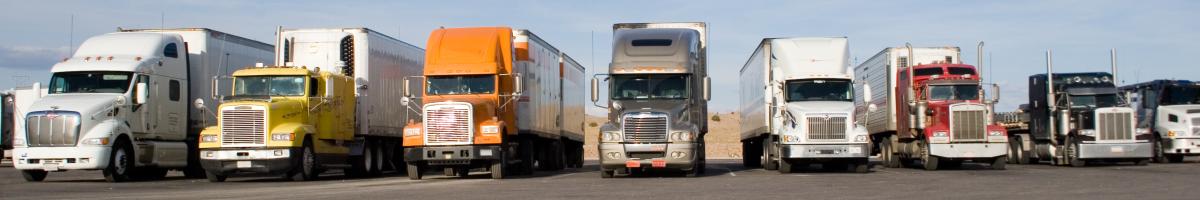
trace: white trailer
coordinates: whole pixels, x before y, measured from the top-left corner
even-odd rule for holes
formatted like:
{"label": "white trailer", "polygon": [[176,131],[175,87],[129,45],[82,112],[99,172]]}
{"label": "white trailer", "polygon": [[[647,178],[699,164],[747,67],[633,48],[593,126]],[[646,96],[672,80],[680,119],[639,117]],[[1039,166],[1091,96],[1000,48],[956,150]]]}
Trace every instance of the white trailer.
{"label": "white trailer", "polygon": [[[47,94],[47,89],[43,87],[41,83],[34,82],[32,85],[13,88],[5,93],[4,104],[4,123],[5,133],[4,137],[6,150],[11,150],[13,147],[13,136],[19,134],[24,136],[24,129],[16,124],[24,124],[24,118],[19,116],[25,116],[31,104]],[[4,152],[0,150],[0,156],[5,156]]]}
{"label": "white trailer", "polygon": [[[312,29],[281,29],[279,34],[276,58],[276,62],[289,66],[301,66],[313,68],[320,68],[353,77],[356,88],[356,139],[361,142],[352,149],[351,156],[372,155],[372,159],[353,159],[359,161],[370,162],[356,164],[367,167],[363,169],[374,174],[384,168],[383,162],[371,162],[373,160],[387,160],[394,169],[404,166],[401,148],[403,128],[409,121],[420,121],[420,114],[398,104],[403,97],[402,91],[405,77],[421,76],[424,66],[425,50],[419,47],[366,28],[314,28]],[[414,103],[420,106],[420,98],[411,98]],[[375,152],[365,154],[364,150]],[[413,87],[421,87],[419,83]]]}
{"label": "white trailer", "polygon": [[26,181],[42,181],[50,171],[77,170],[103,170],[106,180],[114,183],[132,178],[162,178],[169,169],[181,169],[190,177],[203,177],[203,172],[198,163],[197,143],[200,130],[216,123],[213,109],[192,109],[189,103],[216,102],[209,81],[214,77],[226,76],[238,69],[258,63],[270,62],[272,45],[204,28],[185,28],[180,29],[153,29],[123,30],[90,38],[81,44],[73,56],[54,65],[47,95],[32,103],[23,118],[29,121],[17,125],[25,132],[15,136],[15,167],[21,170]]}
{"label": "white trailer", "polygon": [[761,166],[769,170],[777,169],[782,173],[791,173],[794,166],[801,167],[811,163],[820,163],[827,169],[845,169],[864,174],[869,168],[868,162],[869,146],[865,127],[854,123],[854,107],[853,76],[850,70],[847,37],[812,37],[808,38],[765,38],[740,71],[740,91],[741,139],[743,146],[743,164],[747,166]]}
{"label": "white trailer", "polygon": [[[882,107],[875,111],[868,111],[864,109],[857,109],[857,121],[866,124],[868,131],[872,134],[897,130],[895,115],[896,110],[895,101],[895,89],[897,85],[895,72],[909,62],[907,49],[903,47],[890,47],[884,49],[853,69],[857,79],[861,84],[855,84],[855,91],[871,92],[869,103]],[[926,64],[937,62],[956,63],[961,63],[960,57],[961,53],[958,47],[915,47],[911,49],[915,57],[913,65]],[[866,108],[864,101],[855,101],[856,108]],[[863,90],[862,84],[871,84],[870,91]]]}

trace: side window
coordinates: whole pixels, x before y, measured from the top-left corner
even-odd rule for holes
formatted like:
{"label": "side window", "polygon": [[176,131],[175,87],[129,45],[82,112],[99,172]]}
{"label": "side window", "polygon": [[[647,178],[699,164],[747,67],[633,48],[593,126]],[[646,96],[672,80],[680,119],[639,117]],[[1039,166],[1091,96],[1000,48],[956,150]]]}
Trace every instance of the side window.
{"label": "side window", "polygon": [[311,97],[316,97],[318,92],[319,92],[318,87],[318,80],[315,78],[311,78],[310,76],[309,84],[308,82],[309,86],[308,96]]}
{"label": "side window", "polygon": [[1168,121],[1173,122],[1178,122],[1179,120],[1178,121],[1178,116],[1173,114],[1169,115],[1168,116]]}
{"label": "side window", "polygon": [[1156,108],[1158,103],[1158,93],[1157,91],[1147,90],[1142,98],[1143,102],[1144,102],[1143,105],[1147,108]]}
{"label": "side window", "polygon": [[169,83],[169,100],[172,101],[178,102],[180,99],[181,85],[179,81],[177,80],[170,80]]}
{"label": "side window", "polygon": [[168,44],[167,44],[163,51],[165,57],[176,58],[178,58],[178,51],[177,47],[175,43],[170,43]]}

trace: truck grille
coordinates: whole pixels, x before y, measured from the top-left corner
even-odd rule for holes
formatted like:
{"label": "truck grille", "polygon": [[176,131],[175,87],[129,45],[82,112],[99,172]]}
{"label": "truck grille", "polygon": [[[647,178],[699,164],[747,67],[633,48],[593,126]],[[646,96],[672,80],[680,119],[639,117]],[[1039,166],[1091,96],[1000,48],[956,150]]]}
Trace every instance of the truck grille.
{"label": "truck grille", "polygon": [[846,133],[847,117],[843,114],[836,114],[832,116],[828,114],[821,116],[823,114],[816,114],[819,116],[808,115],[806,119],[808,139],[821,140],[842,140],[846,139]]}
{"label": "truck grille", "polygon": [[264,141],[266,136],[265,110],[257,109],[233,109],[229,110],[223,110],[221,114],[221,126],[222,136],[221,134],[222,145],[237,146],[248,146],[265,145]]}
{"label": "truck grille", "polygon": [[1133,139],[1132,112],[1097,112],[1097,128],[1098,140],[1131,140]]}
{"label": "truck grille", "polygon": [[952,140],[957,141],[982,141],[986,139],[986,108],[980,105],[970,104],[972,105],[957,105],[951,107],[951,122],[949,126]]}
{"label": "truck grille", "polygon": [[30,147],[64,147],[75,146],[78,141],[78,136],[80,127],[80,115],[76,112],[50,111],[43,111],[41,112],[34,112],[27,115],[26,122],[26,126],[27,142]]}
{"label": "truck grille", "polygon": [[625,115],[622,121],[625,140],[629,142],[666,142],[668,130],[668,118],[666,114],[658,113],[635,113]]}
{"label": "truck grille", "polygon": [[467,104],[452,103],[454,104],[434,104],[426,106],[424,118],[425,134],[425,144],[430,145],[449,145],[470,144],[472,137],[473,123],[471,123],[471,106]]}

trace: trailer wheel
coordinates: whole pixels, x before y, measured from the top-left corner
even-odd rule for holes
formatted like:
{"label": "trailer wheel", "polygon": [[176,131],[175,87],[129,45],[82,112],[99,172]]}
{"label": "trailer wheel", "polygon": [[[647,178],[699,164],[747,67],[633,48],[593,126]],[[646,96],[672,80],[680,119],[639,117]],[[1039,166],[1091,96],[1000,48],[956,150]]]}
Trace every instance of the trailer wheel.
{"label": "trailer wheel", "polygon": [[47,177],[48,173],[47,171],[39,170],[22,170],[21,172],[24,179],[28,182],[38,182],[42,181]]}
{"label": "trailer wheel", "polygon": [[103,170],[103,174],[107,182],[122,182],[130,180],[130,175],[134,170],[134,161],[135,161],[132,148],[127,140],[121,137],[113,146],[113,148],[110,154],[110,158],[108,166]]}
{"label": "trailer wheel", "polygon": [[209,182],[225,182],[228,176],[226,175],[213,173],[211,172],[205,172],[206,178]]}
{"label": "trailer wheel", "polygon": [[777,170],[782,163],[782,161],[777,161],[772,158],[773,156],[771,136],[767,136],[762,140],[761,145],[761,155],[760,159],[761,159],[760,163],[765,170]]}
{"label": "trailer wheel", "polygon": [[425,166],[423,165],[417,164],[415,162],[406,164],[406,168],[407,176],[408,176],[410,180],[418,180],[422,179],[422,173],[424,170]]}
{"label": "trailer wheel", "polygon": [[755,149],[759,147],[754,143],[754,140],[745,140],[741,142],[742,146],[742,161],[743,167],[748,168],[753,168],[762,166],[760,154],[761,152],[757,149]]}
{"label": "trailer wheel", "polygon": [[526,139],[519,139],[517,150],[517,155],[520,160],[519,164],[516,167],[516,174],[523,174],[528,175],[533,174],[535,165],[533,164],[536,160],[536,156],[535,152],[534,141]]}
{"label": "trailer wheel", "polygon": [[925,170],[929,170],[930,171],[939,169],[939,158],[935,156],[932,156],[928,149],[930,149],[929,144],[921,145],[920,151],[921,153],[921,160]]}

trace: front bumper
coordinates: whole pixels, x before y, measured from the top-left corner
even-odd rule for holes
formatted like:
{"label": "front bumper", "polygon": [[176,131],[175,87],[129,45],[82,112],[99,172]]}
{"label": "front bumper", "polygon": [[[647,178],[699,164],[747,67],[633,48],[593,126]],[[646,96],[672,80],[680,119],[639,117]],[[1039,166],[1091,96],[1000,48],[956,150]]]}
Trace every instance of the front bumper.
{"label": "front bumper", "polygon": [[1172,154],[1195,155],[1200,155],[1200,138],[1176,138],[1174,139],[1168,139],[1163,142],[1164,150],[1163,154]]}
{"label": "front bumper", "polygon": [[493,161],[501,159],[503,148],[498,145],[467,145],[463,146],[435,146],[409,147],[404,149],[404,157],[406,162],[423,162],[429,165],[469,165],[474,161]]}
{"label": "front bumper", "polygon": [[1003,142],[998,142],[994,143],[950,143],[930,144],[930,155],[944,158],[959,159],[982,158],[992,158],[1007,155],[1008,148],[1008,144]]}
{"label": "front bumper", "polygon": [[287,148],[285,149],[205,149],[200,151],[201,158],[200,165],[207,171],[211,173],[227,175],[240,172],[246,172],[270,174],[282,174],[291,171],[296,165],[298,157],[294,157],[291,155],[301,155],[302,148]]}
{"label": "front bumper", "polygon": [[1152,148],[1152,144],[1148,143],[1084,143],[1079,145],[1080,149],[1080,159],[1109,159],[1114,158],[1118,159],[1123,158],[1150,158],[1153,152]]}
{"label": "front bumper", "polygon": [[781,146],[780,152],[782,158],[800,159],[811,158],[867,158],[868,156],[867,144],[785,144]]}
{"label": "front bumper", "polygon": [[14,168],[22,170],[42,170],[49,171],[72,170],[97,170],[106,168],[110,162],[111,146],[77,146],[75,147],[25,147],[13,149],[12,158],[14,164]]}
{"label": "front bumper", "polygon": [[666,168],[686,170],[691,170],[695,168],[695,157],[697,152],[695,152],[699,145],[694,143],[664,143],[642,144],[603,143],[599,145],[601,169],[641,168]]}

